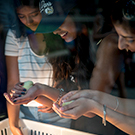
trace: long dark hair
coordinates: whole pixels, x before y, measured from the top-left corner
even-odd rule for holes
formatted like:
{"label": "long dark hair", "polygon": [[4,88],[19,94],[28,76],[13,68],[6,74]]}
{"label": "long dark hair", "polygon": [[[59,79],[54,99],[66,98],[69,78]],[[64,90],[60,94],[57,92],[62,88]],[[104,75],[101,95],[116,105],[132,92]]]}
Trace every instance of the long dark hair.
{"label": "long dark hair", "polygon": [[[62,80],[62,81],[57,87],[61,86],[59,85],[66,86],[65,90],[67,91],[73,89],[77,88],[78,89],[82,89],[89,88],[89,83],[91,75],[94,65],[90,58],[89,50],[90,44],[88,37],[87,37],[83,34],[79,34],[77,37],[72,43],[74,43],[74,48],[72,49],[65,46],[62,48],[57,50],[67,50],[68,54],[67,52],[65,55],[54,57],[49,58],[50,63],[53,65],[53,78],[55,81]],[[63,43],[64,45],[64,42]]]}
{"label": "long dark hair", "polygon": [[87,26],[87,24],[81,22],[76,20],[76,8],[75,8],[71,10],[71,11],[68,15],[72,18],[75,23],[77,31],[77,36],[75,40],[69,43],[65,43],[65,47],[68,51],[69,49],[69,54],[67,54],[67,55],[55,58],[55,60],[53,59],[54,60],[52,65],[54,66],[54,80],[56,80],[59,78],[63,78],[63,79],[66,83],[66,80],[74,82],[75,85],[77,85],[78,89],[82,89],[87,88],[89,87],[89,83],[91,75],[94,65],[90,57],[90,43],[89,36],[84,34],[82,31],[82,29],[84,25]]}
{"label": "long dark hair", "polygon": [[135,1],[133,0],[120,0],[116,2],[113,8],[111,16],[111,21],[112,19],[113,24],[122,24],[122,25],[125,29],[125,30],[127,29],[131,31],[133,33],[135,33],[135,9],[134,11],[135,7]]}

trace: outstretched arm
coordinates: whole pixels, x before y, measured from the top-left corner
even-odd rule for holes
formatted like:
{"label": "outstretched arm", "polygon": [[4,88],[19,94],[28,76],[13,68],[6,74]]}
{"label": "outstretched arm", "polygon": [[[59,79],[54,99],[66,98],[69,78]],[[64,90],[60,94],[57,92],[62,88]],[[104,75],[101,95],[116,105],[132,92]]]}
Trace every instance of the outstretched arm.
{"label": "outstretched arm", "polygon": [[[56,104],[53,105],[53,108],[61,117],[66,118],[76,119],[83,115],[87,117],[91,117],[93,113],[94,114],[95,114],[103,118],[104,118],[103,108],[103,104],[93,100],[94,99],[87,98],[83,96],[78,98],[77,97],[71,98],[75,100],[71,103],[62,107]],[[135,134],[134,127],[135,129],[135,117],[128,116],[121,113],[115,111],[110,108],[107,107],[106,110],[106,120],[111,123],[115,126],[119,128],[125,132],[131,134]],[[64,99],[62,100],[67,101],[69,100],[64,100]],[[79,91],[78,94],[80,95]],[[81,92],[83,92],[82,90]],[[87,94],[88,96],[88,93]]]}
{"label": "outstretched arm", "polygon": [[[49,86],[38,83],[35,84],[28,90],[24,96],[19,97],[17,96],[18,97],[14,98],[14,100],[9,99],[9,100],[13,106],[14,105],[26,104],[32,100],[33,100],[37,97],[39,98],[41,96],[45,96],[43,97],[47,98],[53,102],[58,101],[56,100],[67,92],[65,92],[60,90],[52,87],[49,87]],[[14,89],[13,96],[16,96],[16,94],[19,95],[20,95],[20,94],[23,90],[23,88],[21,87],[19,87],[20,90],[19,91],[15,89],[18,89],[18,86],[15,86]],[[38,101],[42,99],[41,98],[39,99],[38,100]]]}
{"label": "outstretched arm", "polygon": [[109,108],[123,114],[128,116],[135,117],[135,107],[133,105],[135,104],[135,100],[133,99],[129,99],[121,98],[108,94],[107,93],[95,90],[84,90],[80,91],[72,91],[68,93],[61,98],[61,105],[64,102],[68,102],[72,100],[78,99],[82,97],[86,98],[91,99],[97,102],[105,105]]}

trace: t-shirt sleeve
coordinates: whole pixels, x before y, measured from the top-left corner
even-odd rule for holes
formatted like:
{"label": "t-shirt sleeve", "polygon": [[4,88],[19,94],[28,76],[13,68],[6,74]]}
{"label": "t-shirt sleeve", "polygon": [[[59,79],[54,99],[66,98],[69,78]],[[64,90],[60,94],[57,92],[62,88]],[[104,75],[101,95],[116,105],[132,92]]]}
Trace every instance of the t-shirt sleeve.
{"label": "t-shirt sleeve", "polygon": [[16,39],[14,34],[10,29],[7,34],[5,45],[5,55],[8,56],[18,56],[18,42],[17,37]]}

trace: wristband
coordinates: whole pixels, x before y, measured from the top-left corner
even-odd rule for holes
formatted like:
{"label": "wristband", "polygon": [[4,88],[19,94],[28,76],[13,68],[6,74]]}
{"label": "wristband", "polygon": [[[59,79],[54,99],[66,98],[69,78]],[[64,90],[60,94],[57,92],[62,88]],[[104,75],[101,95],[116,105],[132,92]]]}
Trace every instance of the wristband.
{"label": "wristband", "polygon": [[119,105],[119,101],[117,97],[116,99],[117,103],[116,102],[116,106],[114,110],[115,111],[116,111]]}
{"label": "wristband", "polygon": [[105,127],[106,125],[106,105],[103,105],[103,116],[102,123]]}
{"label": "wristband", "polygon": [[60,99],[63,95],[64,89],[62,88],[59,89],[60,91],[59,95],[56,101],[54,102],[57,103],[58,103]]}

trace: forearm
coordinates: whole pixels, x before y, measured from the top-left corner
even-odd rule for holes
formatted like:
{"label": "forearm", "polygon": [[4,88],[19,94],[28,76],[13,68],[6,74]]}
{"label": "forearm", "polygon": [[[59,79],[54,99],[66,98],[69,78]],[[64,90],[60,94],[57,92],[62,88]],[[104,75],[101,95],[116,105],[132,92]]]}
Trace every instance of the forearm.
{"label": "forearm", "polygon": [[10,126],[13,126],[18,127],[19,113],[20,109],[20,105],[15,105],[17,106],[11,105],[8,101],[7,104],[7,109],[9,121]]}
{"label": "forearm", "polygon": [[[134,131],[135,125],[135,118],[127,116],[124,115],[114,111],[108,108],[106,108],[106,120],[112,124],[125,132],[129,134],[135,134],[135,129]],[[104,117],[103,112],[103,105],[99,104],[100,103],[95,102],[94,105],[95,106],[92,112],[93,113],[94,113],[99,116],[103,118]]]}
{"label": "forearm", "polygon": [[[15,105],[15,106],[10,103],[7,101],[7,110],[9,121],[10,127],[13,126],[18,127],[19,113],[20,109],[20,105]],[[11,82],[9,80],[8,82],[7,89],[7,93],[10,94],[10,90],[12,90],[12,89],[17,82],[18,81],[20,80],[16,80]]]}
{"label": "forearm", "polygon": [[105,105],[109,108],[113,110],[116,109],[115,111],[119,112],[126,115],[133,117],[135,117],[135,112],[134,114],[135,110],[135,107],[132,106],[135,104],[135,100],[129,99],[120,98],[106,93],[97,91],[92,91],[93,95],[93,100],[94,100],[100,103]]}
{"label": "forearm", "polygon": [[[60,95],[60,90],[55,88],[51,87],[41,84],[37,84],[37,86],[40,92],[37,94],[41,96],[41,95],[46,97],[51,100],[55,102],[57,100]],[[66,92],[62,92],[62,95],[66,94]]]}
{"label": "forearm", "polygon": [[52,107],[53,101],[43,96],[38,96],[38,98],[34,101],[38,101],[37,102],[48,107]]}

